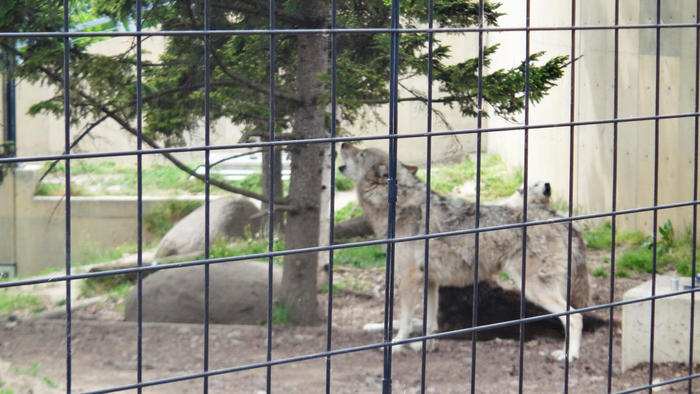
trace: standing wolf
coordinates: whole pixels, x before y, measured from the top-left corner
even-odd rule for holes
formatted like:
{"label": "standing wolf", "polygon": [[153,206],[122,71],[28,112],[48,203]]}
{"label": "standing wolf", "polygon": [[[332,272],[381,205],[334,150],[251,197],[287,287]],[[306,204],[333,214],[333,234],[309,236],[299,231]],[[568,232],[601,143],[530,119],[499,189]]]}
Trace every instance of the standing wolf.
{"label": "standing wolf", "polygon": [[[479,263],[479,277],[485,280],[504,270],[520,287],[522,275],[522,228],[482,232],[479,236],[479,255],[476,261],[474,252],[475,234],[441,237],[430,240],[428,268],[427,334],[437,332],[438,291],[440,286],[463,286],[474,283],[474,264]],[[526,298],[553,313],[566,311],[568,236],[566,224],[547,224],[528,227],[526,243]],[[345,142],[340,149],[344,164],[339,170],[355,182],[359,201],[377,236],[386,237],[387,231],[389,158],[387,154],[377,149],[359,149]],[[400,304],[399,330],[394,340],[408,339],[411,329],[411,319],[423,281],[425,267],[424,241],[397,242],[395,258]],[[399,163],[397,169],[396,238],[424,234],[426,213],[426,185],[415,176],[415,169]],[[430,233],[436,233],[475,228],[476,204],[464,201],[446,198],[435,193],[430,193]],[[575,232],[572,238],[571,302],[574,307],[586,307],[590,298],[583,240],[579,233]],[[522,210],[505,205],[481,205],[479,212],[480,228],[522,222]],[[578,358],[582,331],[582,318],[580,314],[570,315],[570,344],[569,361]],[[532,204],[528,203],[528,219],[536,220],[554,217],[553,211],[535,199]],[[558,350],[552,353],[556,359],[563,360],[566,356],[565,350]],[[394,346],[394,350],[400,350],[402,346]],[[564,325],[566,317],[560,317]]]}

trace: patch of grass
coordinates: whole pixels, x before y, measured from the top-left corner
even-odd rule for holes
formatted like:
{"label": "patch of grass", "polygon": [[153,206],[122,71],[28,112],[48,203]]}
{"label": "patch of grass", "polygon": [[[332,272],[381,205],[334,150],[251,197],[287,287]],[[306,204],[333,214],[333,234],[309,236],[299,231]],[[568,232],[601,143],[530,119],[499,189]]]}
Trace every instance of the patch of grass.
{"label": "patch of grass", "polygon": [[[475,179],[476,171],[476,164],[468,157],[464,162],[451,166],[441,165],[431,166],[431,189],[436,192],[442,194],[447,194],[453,191],[454,188],[462,184],[466,181],[471,179]],[[420,168],[416,174],[421,180],[425,181],[427,176],[425,168]]]}
{"label": "patch of grass", "polygon": [[509,280],[511,279],[508,273],[504,271],[500,271],[498,274],[499,277],[504,280]]}
{"label": "patch of grass", "polygon": [[516,191],[517,187],[521,186],[523,182],[522,168],[516,167],[510,170],[508,168],[498,155],[484,155],[482,163],[482,197],[488,201],[510,196]]}
{"label": "patch of grass", "polygon": [[143,216],[143,220],[144,228],[150,233],[158,237],[164,236],[177,222],[202,205],[203,201],[189,200],[168,200],[158,204],[151,212]]}
{"label": "patch of grass", "polygon": [[127,275],[121,274],[117,275],[113,275],[101,276],[84,279],[80,284],[80,294],[84,297],[88,298],[106,294],[111,299],[121,299],[126,296],[133,284]]}
{"label": "patch of grass", "polygon": [[610,248],[612,244],[612,237],[611,222],[607,221],[602,224],[598,226],[590,228],[586,228],[583,233],[584,239],[587,247],[593,249],[603,249]]}
{"label": "patch of grass", "polygon": [[287,326],[291,325],[289,314],[290,309],[288,305],[280,302],[274,302],[272,310],[272,325],[282,325]]}
{"label": "patch of grass", "polygon": [[[637,248],[626,252],[617,259],[616,266],[638,272],[651,273],[653,264],[653,252],[647,248]],[[661,266],[659,261],[657,259],[657,270],[660,270]]]}
{"label": "patch of grass", "polygon": [[638,231],[620,231],[616,236],[616,245],[641,245],[644,241],[646,237],[642,232]]}
{"label": "patch of grass", "polygon": [[39,298],[32,294],[10,292],[6,290],[2,290],[0,293],[0,315],[8,315],[20,310],[26,310],[28,309],[34,312],[39,312],[42,308],[42,304]]}
{"label": "patch of grass", "polygon": [[335,177],[335,190],[338,191],[348,191],[354,189],[354,182],[342,174],[336,168]]}
{"label": "patch of grass", "polygon": [[624,269],[617,269],[615,273],[615,277],[620,278],[630,278],[631,276],[630,272]]}
{"label": "patch of grass", "polygon": [[[583,232],[584,239],[588,248],[595,249],[609,249],[612,244],[612,226],[610,221],[607,221],[595,227],[586,227]],[[633,246],[642,244],[646,237],[640,231],[623,231],[625,230],[616,232],[616,246],[625,245]]]}
{"label": "patch of grass", "polygon": [[[115,248],[106,249],[98,244],[93,242],[84,242],[79,248],[73,263],[77,266],[99,263],[115,260],[120,258],[125,254],[130,254],[135,253],[139,250],[137,244],[126,244],[118,246]],[[143,246],[144,249],[149,249],[155,246],[155,242],[146,242]],[[53,268],[46,270],[54,270]]]}
{"label": "patch of grass", "polygon": [[340,209],[335,212],[334,216],[335,224],[345,220],[355,217],[362,216],[362,209],[357,201],[352,201]]}
{"label": "patch of grass", "polygon": [[[358,292],[363,292],[369,286],[369,282],[364,280],[353,277],[346,277],[335,280],[333,285],[334,293],[342,290]],[[319,292],[324,294],[328,293],[328,285],[326,282],[319,290]]]}
{"label": "patch of grass", "polygon": [[608,272],[606,269],[602,268],[596,268],[592,273],[593,276],[598,277],[607,278],[608,276]]}
{"label": "patch of grass", "polygon": [[59,386],[48,377],[42,375],[40,371],[39,363],[33,363],[32,366],[25,370],[18,368],[14,368],[14,372],[18,374],[30,376],[38,378],[42,380],[49,388],[57,389]]}
{"label": "patch of grass", "polygon": [[384,266],[386,261],[386,254],[380,245],[371,245],[365,246],[341,249],[337,250],[334,254],[334,263],[341,265],[349,265],[358,268],[371,268]]}
{"label": "patch of grass", "polygon": [[[47,182],[43,182],[38,184],[35,191],[35,195],[42,196],[61,196],[65,194],[65,188],[64,183]],[[71,187],[71,196],[84,196],[89,194],[84,187],[78,185],[72,184]]]}
{"label": "patch of grass", "polygon": [[[268,252],[268,244],[266,240],[259,240],[255,239],[245,240],[235,240],[219,239],[210,246],[210,258],[218,258],[256,254],[259,254]],[[284,240],[275,240],[273,246],[273,251],[284,251]],[[281,265],[283,257],[279,256],[274,258],[274,262]],[[267,258],[257,259],[263,261],[267,261]]]}
{"label": "patch of grass", "polygon": [[[518,168],[509,169],[498,155],[487,154],[482,156],[481,171],[481,196],[486,200],[493,200],[512,195],[523,182],[522,171]],[[431,189],[441,194],[448,194],[468,180],[476,179],[476,164],[470,157],[463,162],[456,165],[444,166],[431,166]],[[417,175],[421,180],[426,180],[426,169],[419,169]]]}
{"label": "patch of grass", "polygon": [[[677,237],[674,233],[673,227],[670,221],[668,221],[658,228],[660,237],[657,237],[656,258],[656,271],[659,273],[669,269],[675,269],[681,276],[690,276],[692,272],[693,249],[692,235],[690,231],[686,231],[681,237]],[[654,255],[653,240],[649,235],[645,242],[640,245],[625,252],[618,260],[618,265],[623,268],[644,273],[652,273],[653,269],[653,259]],[[641,238],[635,234],[633,239],[637,241]]]}
{"label": "patch of grass", "polygon": [[[110,161],[80,160],[75,160],[71,162],[71,174],[75,175],[86,174],[100,174],[123,173],[128,172],[128,166],[122,165],[118,165],[116,162]],[[62,162],[58,162],[49,173],[59,175],[65,175],[65,166]],[[45,168],[48,168],[48,162]]]}

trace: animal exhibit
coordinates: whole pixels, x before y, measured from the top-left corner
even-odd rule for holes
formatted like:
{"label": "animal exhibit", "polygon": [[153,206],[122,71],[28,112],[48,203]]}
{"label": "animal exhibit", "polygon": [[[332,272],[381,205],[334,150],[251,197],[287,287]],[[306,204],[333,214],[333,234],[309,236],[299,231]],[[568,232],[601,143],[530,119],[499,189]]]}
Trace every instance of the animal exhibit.
{"label": "animal exhibit", "polygon": [[[437,331],[438,290],[440,286],[463,286],[474,283],[474,271],[478,262],[478,281],[486,280],[504,271],[520,289],[521,277],[525,277],[525,298],[552,313],[566,312],[567,308],[568,225],[564,222],[527,226],[525,255],[526,267],[523,272],[523,230],[519,227],[479,232],[479,255],[475,255],[475,233],[435,237],[429,241],[429,256],[425,260],[425,240],[404,241],[395,243],[395,270],[397,277],[399,301],[399,329],[394,341],[408,339],[412,328],[412,318],[424,281],[424,271],[428,273],[426,332],[430,334]],[[427,219],[431,233],[441,233],[475,228],[477,212],[475,203],[445,197],[433,192],[426,194],[427,185],[415,175],[415,168],[398,163],[396,170],[397,198],[396,202],[395,235],[398,238],[424,234]],[[389,156],[379,149],[360,149],[345,142],[341,148],[342,165],[339,171],[355,182],[358,200],[377,237],[386,237],[388,220]],[[589,286],[585,258],[585,246],[581,235],[575,228],[572,235],[571,288],[571,304],[575,307],[587,307],[589,300]],[[519,223],[523,220],[522,208],[517,206],[516,197],[508,204],[480,205],[478,215],[480,228]],[[556,213],[547,205],[551,191],[549,184],[541,183],[528,190],[528,222],[555,217]],[[579,357],[583,322],[581,314],[571,314],[569,322],[569,361]],[[555,359],[562,360],[566,357],[565,347],[552,353]],[[415,342],[410,345],[415,350],[421,349],[421,342]],[[394,345],[393,351],[402,351],[404,345]],[[426,198],[430,200],[429,217],[426,208]],[[429,350],[435,346],[430,340],[427,344]],[[563,315],[560,319],[566,328],[566,319]]]}

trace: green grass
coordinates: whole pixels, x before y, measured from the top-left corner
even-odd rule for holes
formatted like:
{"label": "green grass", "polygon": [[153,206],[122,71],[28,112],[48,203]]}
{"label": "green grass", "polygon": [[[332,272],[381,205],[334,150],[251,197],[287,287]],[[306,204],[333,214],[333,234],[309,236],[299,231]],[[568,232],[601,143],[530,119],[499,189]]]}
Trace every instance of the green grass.
{"label": "green grass", "polygon": [[[71,189],[73,195],[137,195],[138,179],[135,166],[106,161],[100,162],[77,160],[71,167],[71,175],[92,175],[87,182],[92,192],[88,192],[86,187],[73,185]],[[172,165],[166,165],[156,164],[144,169],[142,173],[142,181],[143,193],[147,195],[180,195],[184,191],[195,194],[205,193],[204,183]],[[212,179],[216,179],[229,184],[247,189],[257,193],[261,193],[261,173],[250,175],[240,181],[229,181],[216,174],[211,175]],[[44,180],[38,185],[36,195],[64,195],[63,183],[49,180]],[[57,164],[49,174],[61,176],[65,174],[65,168],[63,164]],[[211,192],[215,194],[225,194],[229,193],[212,186]],[[283,181],[283,187],[286,193],[288,187],[288,181]]]}
{"label": "green grass", "polygon": [[[466,181],[471,179],[475,179],[476,173],[476,165],[468,157],[465,161],[456,165],[441,165],[431,166],[431,189],[436,192],[442,194],[447,194],[453,191],[454,188],[462,184]],[[421,180],[426,181],[427,178],[426,169],[420,168],[416,174]]]}
{"label": "green grass", "polygon": [[[85,242],[77,249],[76,257],[73,261],[74,266],[79,266],[107,262],[121,258],[125,254],[130,254],[137,253],[139,245],[130,243],[118,246],[115,248],[106,249],[97,243],[91,242]],[[144,249],[149,249],[156,246],[156,242],[146,242],[143,246]],[[53,269],[47,269],[48,273]]]}
{"label": "green grass", "polygon": [[352,201],[340,209],[336,211],[334,216],[335,224],[351,218],[361,216],[362,214],[362,209],[356,201]]}
{"label": "green grass", "polygon": [[[690,276],[692,273],[693,244],[691,231],[685,231],[682,236],[675,236],[671,222],[667,221],[664,225],[659,227],[659,231],[662,236],[657,237],[656,260],[656,272],[660,273],[674,268],[681,276]],[[651,236],[642,237],[638,234],[633,234],[628,239],[635,243],[617,259],[616,265],[622,269],[643,273],[653,273],[654,258],[653,243]]]}
{"label": "green grass", "polygon": [[[645,273],[652,273],[653,261],[653,252],[647,248],[636,248],[622,254],[617,260],[616,265],[619,267],[628,269],[633,271]],[[661,271],[663,268],[658,259],[657,260],[657,270]]]}
{"label": "green grass", "polygon": [[338,191],[348,191],[353,189],[354,185],[354,183],[348,178],[342,174],[336,168],[335,177],[335,190]]}
{"label": "green grass", "polygon": [[[369,286],[369,282],[364,280],[352,277],[346,277],[335,280],[333,285],[334,293],[344,290],[348,290],[356,292],[363,292]],[[326,294],[328,293],[328,283],[324,283],[319,289],[319,293]]]}
{"label": "green grass", "polygon": [[[609,249],[612,244],[612,226],[610,221],[607,221],[597,226],[585,228],[583,232],[584,239],[588,248],[595,249]],[[632,246],[637,245],[641,245],[645,239],[644,234],[638,231],[618,231],[616,235],[616,246],[627,245]]]}
{"label": "green grass", "polygon": [[602,268],[596,268],[592,273],[593,276],[598,277],[607,278],[608,276],[608,272],[606,269]]}
{"label": "green grass", "polygon": [[[341,249],[334,252],[334,263],[341,265],[348,265],[359,268],[370,268],[380,266],[384,266],[386,257],[380,245],[365,246]],[[211,258],[220,258],[256,254],[260,254],[268,252],[268,244],[266,240],[250,239],[252,240],[233,240],[219,239],[211,245],[210,252]],[[275,240],[274,245],[274,251],[281,251],[285,250],[283,240]],[[282,260],[281,256],[274,258],[275,263],[281,264]],[[267,258],[263,258],[259,261],[267,261]]]}
{"label": "green grass", "polygon": [[19,368],[15,368],[14,371],[17,374],[25,375],[35,377],[41,379],[49,388],[57,389],[59,386],[48,377],[42,376],[38,362],[31,365],[32,366],[25,370]]}
{"label": "green grass", "polygon": [[80,292],[82,296],[88,298],[105,294],[111,299],[116,300],[125,298],[133,284],[127,275],[121,275],[111,275],[88,278],[81,281],[80,286]]}
{"label": "green grass", "polygon": [[[212,244],[210,248],[210,258],[219,258],[255,254],[259,254],[268,252],[268,242],[264,240],[253,239],[249,240],[233,240],[219,239]],[[284,250],[284,242],[281,240],[274,240],[273,251],[280,251]],[[282,257],[275,257],[274,262],[281,265]],[[260,261],[267,261],[267,258],[261,258]]]}
{"label": "green grass", "polygon": [[[481,171],[481,196],[486,200],[494,200],[512,195],[523,182],[522,171],[518,168],[509,169],[499,156],[494,154],[486,154],[482,156]],[[468,180],[476,179],[476,163],[468,157],[464,162],[454,165],[443,165],[431,166],[431,189],[441,194],[448,194]],[[426,169],[419,169],[417,175],[421,180],[426,181]]]}
{"label": "green grass", "polygon": [[630,272],[628,270],[624,269],[617,269],[615,273],[615,277],[622,278],[629,278],[632,276]]}
{"label": "green grass", "polygon": [[275,302],[272,309],[272,325],[282,325],[287,326],[291,325],[289,314],[290,309],[288,305],[279,302]]}
{"label": "green grass", "polygon": [[36,295],[30,294],[10,292],[3,290],[0,293],[0,315],[8,315],[20,310],[25,310],[29,309],[33,312],[38,312],[44,309],[41,300]]}
{"label": "green grass", "polygon": [[186,200],[168,200],[158,204],[150,213],[143,216],[143,220],[144,228],[150,233],[158,237],[164,236],[178,221],[186,216],[193,211],[200,207],[203,203],[202,201]]}
{"label": "green grass", "polygon": [[379,245],[371,245],[369,246],[365,246],[341,249],[337,250],[334,254],[334,264],[345,265],[349,265],[358,268],[371,268],[384,266],[386,261],[386,255],[381,246]]}

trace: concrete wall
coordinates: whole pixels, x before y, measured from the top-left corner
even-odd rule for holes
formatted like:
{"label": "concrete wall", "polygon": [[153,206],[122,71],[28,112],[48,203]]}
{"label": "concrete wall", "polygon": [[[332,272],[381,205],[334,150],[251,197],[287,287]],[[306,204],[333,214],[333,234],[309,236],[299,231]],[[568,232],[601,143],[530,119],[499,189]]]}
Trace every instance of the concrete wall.
{"label": "concrete wall", "polygon": [[[576,33],[577,56],[583,56],[577,63],[575,85],[575,121],[609,119],[613,118],[614,32],[609,30],[587,30]],[[613,125],[576,126],[574,141],[574,205],[580,213],[602,212],[612,209]],[[656,41],[654,29],[621,29],[619,37],[619,118],[654,115]],[[654,121],[618,123],[618,184],[617,209],[627,209],[653,205],[654,173]],[[693,113],[695,73],[695,31],[691,29],[666,29],[661,35],[660,80],[660,114]],[[659,204],[692,200],[693,144],[694,127],[692,118],[659,121]],[[559,129],[533,130],[529,133],[529,155],[528,166],[530,179],[547,179],[553,183],[556,198],[566,199],[568,192],[569,162],[569,127]],[[570,77],[568,71],[559,86],[531,111],[530,124],[568,122],[571,102]],[[523,132],[489,134],[488,150],[499,154],[511,165],[523,166]],[[578,25],[614,25],[614,3],[602,0],[580,2],[576,12]],[[544,0],[537,3],[537,12],[532,11],[532,25],[570,25],[571,5],[555,0]],[[531,53],[545,49],[549,55],[570,54],[570,32],[531,32]],[[639,2],[620,2],[620,24],[655,23],[655,1],[646,0]],[[663,1],[662,18],[664,23],[694,22],[696,5],[681,1]],[[524,33],[489,34],[489,42],[503,42],[502,49],[520,59],[524,57]],[[623,227],[638,229],[648,233],[652,231],[652,213],[622,215],[618,221]],[[677,230],[687,228],[690,223],[690,208],[659,211],[659,225],[669,217]],[[520,2],[504,2],[502,10],[509,14],[502,19],[502,25],[523,25],[523,10]],[[498,119],[490,119],[487,126],[494,127],[510,124]]]}
{"label": "concrete wall", "polygon": [[[34,196],[35,186],[40,174],[40,167],[35,165],[25,165],[16,169],[13,179],[7,179],[0,187],[0,195],[2,199],[0,206],[0,264],[17,264],[17,275],[29,275],[36,274],[48,268],[65,267],[66,255],[66,206],[64,197],[42,196]],[[84,260],[90,256],[126,244],[135,244],[137,240],[137,200],[135,196],[113,196],[87,197],[73,196],[71,200],[71,260],[73,264]],[[143,215],[153,212],[159,203],[174,198],[145,196],[143,200]],[[187,197],[187,199],[202,199],[202,197]]]}

